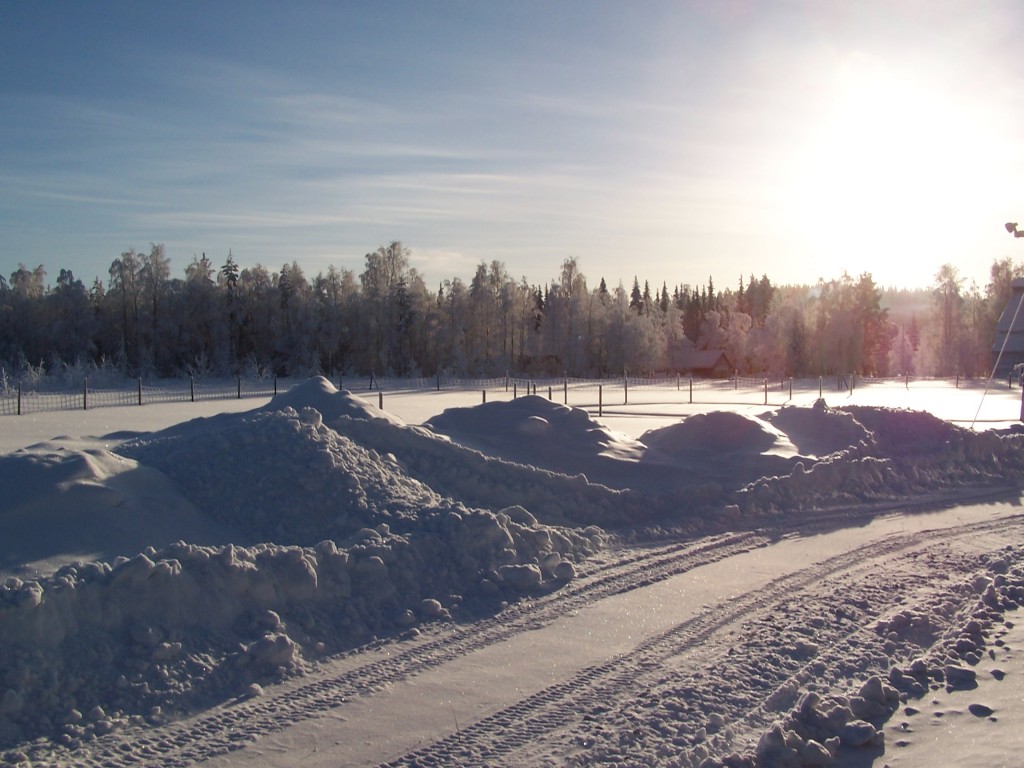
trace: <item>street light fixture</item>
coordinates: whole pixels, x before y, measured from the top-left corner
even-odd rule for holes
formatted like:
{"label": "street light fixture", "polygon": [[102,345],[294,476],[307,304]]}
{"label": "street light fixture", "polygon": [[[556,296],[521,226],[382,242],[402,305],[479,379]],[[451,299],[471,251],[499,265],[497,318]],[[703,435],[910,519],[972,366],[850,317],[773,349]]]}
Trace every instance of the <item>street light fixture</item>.
{"label": "street light fixture", "polygon": [[1018,230],[1018,226],[1017,223],[1008,222],[1004,225],[1007,231],[1007,232],[1013,234],[1016,238],[1024,237],[1024,231]]}

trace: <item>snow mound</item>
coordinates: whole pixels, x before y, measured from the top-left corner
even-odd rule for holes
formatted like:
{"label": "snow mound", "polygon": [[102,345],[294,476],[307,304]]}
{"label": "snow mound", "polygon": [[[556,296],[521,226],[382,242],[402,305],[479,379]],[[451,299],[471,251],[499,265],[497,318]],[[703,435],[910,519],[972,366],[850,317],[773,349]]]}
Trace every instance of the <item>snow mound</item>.
{"label": "snow mound", "polygon": [[851,413],[828,407],[823,399],[818,399],[811,408],[788,406],[767,414],[763,418],[786,435],[802,456],[823,456],[854,447],[871,439],[870,433]]}
{"label": "snow mound", "polygon": [[[585,453],[561,457],[565,472],[539,466],[540,461],[518,463],[509,457],[490,456],[421,427],[401,426],[377,419],[362,420],[343,416],[328,422],[328,426],[360,445],[395,456],[404,471],[443,496],[468,506],[494,510],[521,505],[546,524],[616,527],[666,513],[670,509],[678,509],[678,505],[653,493],[636,490],[636,483],[620,490],[592,482],[581,469],[591,472],[599,466],[613,473],[614,465],[626,463]],[[528,425],[525,429],[548,429],[529,413],[518,423]],[[534,445],[541,441],[519,434],[518,440]],[[459,414],[468,424],[479,416]],[[554,464],[559,457],[556,450],[549,456]],[[558,442],[553,433],[550,440]],[[509,438],[508,445],[517,441]]]}
{"label": "snow mound", "polygon": [[640,438],[642,443],[665,454],[674,455],[682,452],[705,451],[723,454],[760,454],[775,450],[787,450],[792,453],[794,448],[782,432],[762,420],[727,411],[716,411],[687,417],[679,423],[644,433]]}
{"label": "snow mound", "polygon": [[316,376],[274,397],[261,411],[278,411],[291,408],[300,413],[304,408],[313,408],[322,414],[324,420],[330,422],[342,416],[346,416],[356,419],[383,419],[394,424],[405,424],[401,419],[368,403],[359,397],[346,390],[339,390],[323,376]]}
{"label": "snow mound", "polygon": [[393,456],[365,448],[324,425],[321,412],[305,405],[300,413],[287,406],[281,411],[252,412],[221,421],[215,431],[200,423],[191,431],[183,427],[124,444],[118,452],[163,472],[175,482],[187,498],[217,521],[248,532],[251,537],[283,543],[310,544],[325,538],[343,538],[360,529],[386,522],[397,524],[415,519],[420,509],[441,504],[441,497],[421,482],[407,476]]}
{"label": "snow mound", "polygon": [[211,544],[245,540],[244,535],[214,523],[193,506],[161,472],[105,450],[38,452],[21,451],[0,458],[0,485],[4,490],[4,503],[0,509],[0,577],[8,574],[51,573],[69,560],[112,559],[119,555],[132,555],[151,545],[163,546],[183,537],[197,543]]}
{"label": "snow mound", "polygon": [[883,407],[850,405],[841,409],[850,414],[871,433],[880,451],[888,456],[934,453],[947,448],[951,443],[969,439],[972,433],[926,412]]}
{"label": "snow mound", "polygon": [[571,467],[596,456],[635,461],[644,453],[644,446],[636,440],[612,431],[593,420],[587,411],[555,403],[539,396],[526,396],[507,402],[494,402],[471,407],[451,408],[430,419],[427,426],[437,433],[445,434],[461,444],[517,462],[557,469]]}

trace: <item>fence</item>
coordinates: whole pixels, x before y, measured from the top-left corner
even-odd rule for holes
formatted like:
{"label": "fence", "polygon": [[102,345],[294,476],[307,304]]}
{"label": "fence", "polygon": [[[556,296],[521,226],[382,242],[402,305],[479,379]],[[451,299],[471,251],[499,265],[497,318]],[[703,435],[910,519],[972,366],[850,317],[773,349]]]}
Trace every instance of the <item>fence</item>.
{"label": "fence", "polygon": [[[395,378],[370,376],[337,377],[334,383],[340,388],[347,388],[358,394],[376,391],[383,406],[383,392],[454,391],[481,391],[485,401],[487,391],[503,391],[513,397],[534,394],[568,403],[570,391],[594,403],[600,413],[604,406],[617,402],[628,404],[631,391],[659,390],[674,392],[673,399],[677,402],[710,404],[744,402],[769,404],[770,394],[782,403],[792,400],[794,395],[849,391],[861,386],[908,389],[982,386],[983,381],[956,378],[940,379],[908,377],[862,378],[853,375],[797,379],[778,377],[735,377],[728,379],[707,379],[680,375],[651,377],[626,376],[602,379],[583,379],[564,377],[531,378],[511,376],[471,379],[438,376],[425,378]],[[191,380],[157,386],[144,385],[140,379],[122,389],[90,389],[86,379],[81,389],[71,392],[23,392],[21,386],[0,392],[0,415],[19,415],[37,412],[208,400],[274,396],[278,393],[278,379],[245,379],[240,377],[232,381],[220,380],[211,381]],[[1012,387],[1012,380],[1006,379],[1006,387]]]}
{"label": "fence", "polygon": [[273,396],[278,392],[278,379],[244,379],[239,377],[234,381],[219,380],[210,382],[198,381],[193,378],[181,383],[170,383],[160,386],[145,386],[141,380],[136,380],[133,386],[120,389],[91,389],[86,378],[81,389],[71,392],[50,392],[24,391],[21,384],[0,394],[0,415],[21,415],[31,413],[66,410],[85,410],[103,407],[125,406],[161,403]]}

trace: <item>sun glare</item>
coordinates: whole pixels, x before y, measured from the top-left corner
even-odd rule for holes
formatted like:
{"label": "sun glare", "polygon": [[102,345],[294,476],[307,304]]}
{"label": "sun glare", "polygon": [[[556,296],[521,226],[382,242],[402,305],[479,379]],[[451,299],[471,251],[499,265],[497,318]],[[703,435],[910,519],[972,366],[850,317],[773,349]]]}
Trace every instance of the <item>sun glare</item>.
{"label": "sun glare", "polygon": [[977,216],[979,188],[990,183],[985,175],[1001,165],[990,154],[996,150],[985,144],[970,109],[950,101],[946,92],[930,83],[898,75],[871,57],[855,56],[839,71],[832,99],[812,130],[802,163],[797,170],[791,203],[795,226],[803,233],[824,277],[872,272],[885,283],[908,285],[928,284],[921,271],[932,272],[939,266],[944,243],[943,229],[956,228],[958,220],[973,221]]}

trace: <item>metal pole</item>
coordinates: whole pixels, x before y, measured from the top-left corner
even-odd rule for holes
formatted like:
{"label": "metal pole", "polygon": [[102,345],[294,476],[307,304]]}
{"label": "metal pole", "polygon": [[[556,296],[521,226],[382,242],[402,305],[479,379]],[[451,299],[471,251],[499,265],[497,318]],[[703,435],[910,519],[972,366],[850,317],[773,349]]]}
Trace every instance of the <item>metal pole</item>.
{"label": "metal pole", "polygon": [[241,399],[241,377],[240,374],[237,378],[237,399]]}
{"label": "metal pole", "polygon": [[567,404],[568,399],[567,394],[567,378],[564,378],[563,380],[564,400],[564,404]]}
{"label": "metal pole", "polygon": [[274,396],[276,397],[278,393],[278,378],[275,374],[274,381]]}
{"label": "metal pole", "polygon": [[195,387],[194,376],[190,376],[190,392],[191,402],[195,402]]}
{"label": "metal pole", "polygon": [[22,385],[19,381],[17,391],[17,413],[19,416],[22,415]]}
{"label": "metal pole", "polygon": [[603,385],[599,384],[599,417],[603,415]]}
{"label": "metal pole", "polygon": [[691,376],[689,379],[689,403],[692,404],[693,402],[693,381]]}
{"label": "metal pole", "polygon": [[138,405],[143,405],[142,394],[142,381],[141,377],[137,380],[138,386]]}
{"label": "metal pole", "polygon": [[767,405],[768,403],[768,381],[766,377],[764,380],[764,404]]}
{"label": "metal pole", "polygon": [[89,379],[85,378],[83,384],[83,410],[87,410],[88,404],[87,405],[88,393],[88,380]]}

